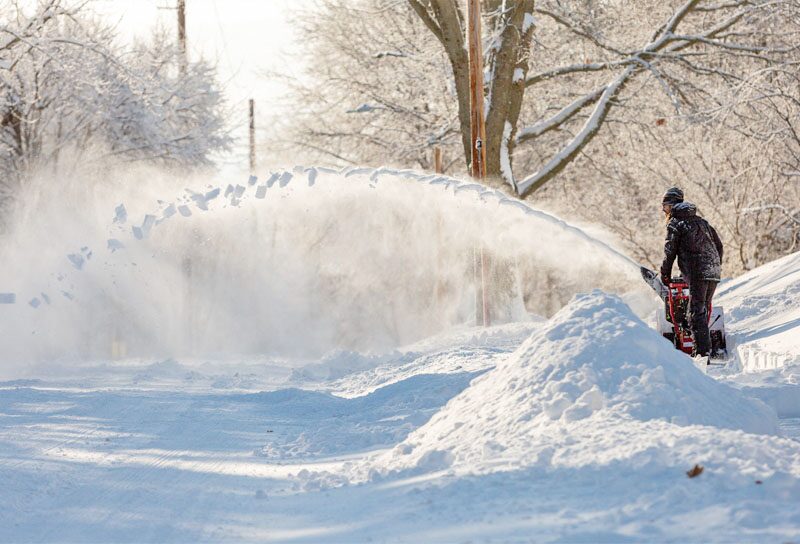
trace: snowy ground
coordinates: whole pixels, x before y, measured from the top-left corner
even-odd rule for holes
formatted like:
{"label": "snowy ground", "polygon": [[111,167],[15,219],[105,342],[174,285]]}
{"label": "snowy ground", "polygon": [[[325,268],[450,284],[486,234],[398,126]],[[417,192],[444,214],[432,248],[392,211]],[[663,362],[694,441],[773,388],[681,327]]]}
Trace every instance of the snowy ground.
{"label": "snowy ground", "polygon": [[[634,316],[620,299],[597,292],[580,297],[550,321],[500,326],[486,331],[465,328],[378,358],[338,352],[322,362],[291,373],[262,364],[244,365],[233,375],[211,365],[173,362],[79,368],[80,382],[64,377],[3,383],[0,398],[0,541],[228,541],[579,541],[791,541],[800,538],[800,426],[796,417],[779,421],[769,407],[727,386],[738,378],[730,372],[720,382],[703,374]],[[692,480],[684,473],[698,463],[705,470]],[[771,374],[775,389],[785,387]],[[737,377],[750,380],[752,371]]]}
{"label": "snowy ground", "polygon": [[[529,334],[535,324],[517,324],[485,330],[462,330],[427,342],[408,351],[373,360],[348,353],[335,354],[322,363],[291,375],[277,367],[258,373],[260,364],[227,376],[206,365],[182,365],[173,361],[124,367],[99,366],[79,369],[80,381],[63,378],[0,383],[0,472],[5,489],[0,496],[0,541],[98,541],[297,540],[366,539],[369,535],[401,537],[412,529],[393,524],[414,513],[415,500],[390,507],[396,496],[415,497],[386,485],[345,486],[349,466],[369,452],[393,447],[466,387],[471,379],[491,368]],[[338,370],[366,365],[373,368],[339,380],[311,379],[310,374],[336,375]],[[330,490],[310,474],[322,471],[343,475]],[[318,385],[316,392],[293,387]]]}
{"label": "snowy ground", "polygon": [[[336,351],[308,365],[286,360],[138,360],[29,367],[0,386],[0,542],[196,542],[200,541],[363,542],[663,542],[800,541],[800,252],[720,285],[718,302],[725,306],[731,360],[726,368],[702,372],[633,313],[636,297],[624,298],[598,291],[578,296],[552,318],[482,328],[461,327],[397,350],[370,354]],[[498,203],[574,232],[553,217],[501,198]],[[306,172],[309,187],[318,179],[315,170]],[[695,478],[686,475],[696,464],[704,468]]]}
{"label": "snowy ground", "polygon": [[[727,321],[732,332],[731,343],[735,357],[734,366],[719,377],[750,395],[761,399],[774,409],[782,419],[800,418],[800,302],[800,253],[794,253],[757,269],[720,286],[719,303],[727,307]],[[797,427],[787,423],[787,429],[798,437]]]}

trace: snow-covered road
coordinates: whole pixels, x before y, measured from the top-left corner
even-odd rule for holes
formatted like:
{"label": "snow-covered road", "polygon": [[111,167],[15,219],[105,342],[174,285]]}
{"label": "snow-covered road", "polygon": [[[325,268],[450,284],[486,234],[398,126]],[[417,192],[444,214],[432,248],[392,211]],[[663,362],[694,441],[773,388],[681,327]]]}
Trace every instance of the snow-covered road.
{"label": "snow-covered road", "polygon": [[[313,474],[346,474],[346,468],[370,451],[359,431],[377,442],[399,441],[431,415],[434,409],[467,385],[464,375],[452,374],[446,379],[432,375],[414,380],[398,389],[402,394],[332,403],[330,397],[297,391],[272,394],[188,394],[177,391],[102,391],[82,392],[21,388],[3,389],[0,410],[0,476],[3,482],[0,506],[0,542],[112,542],[283,541],[453,541],[517,539],[529,533],[553,541],[566,534],[574,539],[617,541],[627,533],[635,539],[670,535],[669,520],[648,520],[648,509],[657,507],[658,479],[642,478],[622,465],[612,468],[597,466],[555,471],[539,468],[457,477],[444,471],[353,486],[323,486]],[[718,540],[736,539],[741,527],[730,518],[747,514],[743,504],[734,512],[721,505],[693,503],[698,515],[711,516],[699,527],[687,522],[678,533],[705,541],[709,522],[720,531]],[[410,409],[421,386],[438,392],[425,415]],[[263,454],[265,444],[277,455],[279,443],[293,443],[285,458]],[[685,500],[691,499],[693,481],[686,479],[680,486]],[[332,454],[301,456],[301,449],[319,452],[327,447]],[[635,485],[638,491],[626,502],[617,502]],[[753,535],[764,535],[768,519],[762,520]],[[796,420],[786,420],[786,431],[800,429]],[[347,417],[368,406],[358,422]]]}
{"label": "snow-covered road", "polygon": [[[506,318],[520,321],[486,329],[462,326],[398,349],[400,329],[420,339],[421,316],[433,293],[447,293],[443,281],[418,289],[420,308],[385,302],[436,275],[406,265],[425,254],[430,270],[439,270],[442,250],[463,237],[461,220],[451,240],[409,248],[407,257],[394,254],[410,240],[424,239],[440,225],[437,206],[414,235],[377,224],[373,241],[360,247],[350,235],[333,237],[340,242],[300,254],[344,267],[359,288],[314,305],[307,297],[317,275],[263,278],[262,272],[275,269],[271,253],[242,267],[218,268],[198,286],[224,288],[216,295],[195,285],[202,272],[177,259],[168,236],[152,247],[144,243],[151,228],[166,233],[173,204],[162,202],[161,220],[148,213],[124,251],[111,243],[104,262],[86,246],[69,258],[73,271],[35,277],[21,260],[9,274],[26,288],[0,295],[4,310],[0,396],[0,542],[376,542],[668,542],[797,541],[800,537],[800,336],[798,293],[800,254],[791,255],[720,286],[733,358],[727,368],[703,373],[638,317],[654,304],[631,293],[623,297],[597,290],[578,295],[549,320],[529,318],[522,304]],[[359,199],[387,180],[416,179],[423,191],[445,191],[459,219],[487,209],[509,222],[497,234],[517,233],[514,251],[550,227],[555,238],[537,258],[563,264],[565,246],[587,259],[573,272],[593,288],[585,274],[601,256],[622,270],[639,270],[626,257],[561,220],[473,184],[389,170],[358,169],[343,173],[299,169],[271,177],[256,189],[259,203],[272,186],[309,190],[329,177],[359,181]],[[227,247],[241,238],[240,187],[189,194],[179,201],[207,211],[209,202],[224,200],[216,231],[216,261],[236,264],[255,246],[247,241],[236,253]],[[247,355],[168,360],[127,357],[123,339],[139,338],[139,348],[176,345],[176,353],[219,353],[220,345],[248,345]],[[382,339],[366,354],[333,349],[329,339],[362,334]],[[362,216],[338,213],[317,225],[321,236],[350,218],[347,233],[363,230]],[[284,232],[305,232],[311,216],[300,198],[283,218],[295,220]],[[303,343],[314,344],[314,358],[260,359],[263,345],[306,354]],[[411,275],[378,299],[374,279],[393,277],[405,267]],[[474,315],[474,291],[459,288],[451,310]],[[390,192],[407,205],[408,217],[418,217],[420,199],[409,201],[409,187],[397,185]],[[139,316],[124,335],[111,316]],[[59,288],[65,300],[55,304],[40,284]],[[456,279],[473,274],[473,262],[454,267]],[[297,257],[295,240],[288,236],[284,256]],[[472,255],[475,246],[469,237],[456,255]],[[349,196],[339,204],[375,205]],[[332,207],[320,200],[317,210],[323,219]],[[277,229],[256,230],[251,233],[258,240]],[[341,314],[355,296],[353,315]],[[390,259],[373,258],[391,246]],[[52,262],[64,263],[64,253],[54,252]],[[388,232],[402,237],[387,243]],[[105,360],[110,345],[115,361]]]}
{"label": "snow-covered road", "polygon": [[[321,490],[312,473],[346,474],[345,466],[373,451],[391,447],[424,423],[451,398],[466,388],[471,379],[492,367],[531,331],[533,324],[498,327],[493,333],[465,331],[455,336],[457,349],[428,348],[424,352],[400,355],[404,365],[392,360],[346,380],[327,381],[328,386],[352,398],[290,387],[298,379],[309,386],[308,373],[321,371],[321,364],[292,375],[209,376],[173,361],[118,369],[111,376],[105,366],[81,370],[80,388],[74,380],[20,380],[0,384],[0,538],[2,542],[214,541],[320,540],[361,538],[375,530],[375,524],[393,511],[368,519],[363,512],[377,509],[375,487]],[[351,364],[352,354],[340,354],[327,360],[329,368]],[[377,524],[387,535],[396,530]],[[386,495],[404,494],[387,488]]]}
{"label": "snow-covered road", "polygon": [[[269,541],[295,542],[654,541],[790,540],[800,534],[800,442],[708,426],[762,425],[757,418],[744,424],[743,414],[753,409],[713,396],[736,390],[714,385],[665,343],[642,368],[621,365],[612,375],[594,376],[619,341],[613,330],[624,330],[637,347],[622,359],[637,360],[636,350],[653,350],[643,338],[652,333],[627,313],[622,304],[597,293],[554,322],[506,325],[489,331],[464,329],[373,361],[373,367],[347,373],[342,369],[370,366],[354,354],[341,353],[291,374],[203,374],[209,369],[172,361],[110,370],[104,366],[80,370],[81,380],[62,378],[0,383],[0,542],[138,542]],[[576,333],[578,349],[560,358],[553,353],[549,383],[539,382],[532,362]],[[600,343],[584,332],[598,311],[613,323]],[[659,374],[658,366],[675,364],[681,383]],[[604,403],[588,405],[579,389],[600,392]],[[697,461],[707,467],[704,474],[691,480],[683,473]],[[689,425],[700,406],[707,406],[706,426]],[[780,427],[797,438],[797,419],[785,419]],[[658,415],[661,409],[676,412],[672,423]],[[518,396],[523,392],[537,399],[532,405]],[[539,343],[523,340],[540,330]],[[464,407],[476,401],[487,409]],[[537,406],[549,406],[540,416]]]}

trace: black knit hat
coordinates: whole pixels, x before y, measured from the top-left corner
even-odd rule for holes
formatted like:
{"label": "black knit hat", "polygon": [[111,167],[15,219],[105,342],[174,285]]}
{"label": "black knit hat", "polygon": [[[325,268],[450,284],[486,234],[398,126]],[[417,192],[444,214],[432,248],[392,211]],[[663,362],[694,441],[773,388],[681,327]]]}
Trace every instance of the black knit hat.
{"label": "black knit hat", "polygon": [[668,204],[673,205],[684,201],[684,193],[680,188],[676,187],[670,187],[665,193],[662,200],[662,204]]}

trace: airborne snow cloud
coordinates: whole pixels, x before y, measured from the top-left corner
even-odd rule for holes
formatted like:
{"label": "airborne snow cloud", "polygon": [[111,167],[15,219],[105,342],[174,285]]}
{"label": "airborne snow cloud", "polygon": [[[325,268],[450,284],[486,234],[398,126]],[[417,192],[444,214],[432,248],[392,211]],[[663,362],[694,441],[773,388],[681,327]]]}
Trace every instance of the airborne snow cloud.
{"label": "airborne snow cloud", "polygon": [[547,314],[576,292],[599,285],[622,292],[641,289],[633,263],[610,247],[555,217],[469,183],[397,171],[364,169],[344,172],[297,168],[265,175],[254,183],[197,178],[167,194],[157,172],[117,172],[114,182],[86,191],[86,179],[64,179],[56,197],[45,177],[32,185],[3,248],[6,266],[0,273],[1,290],[16,293],[20,302],[46,296],[49,302],[36,309],[18,304],[2,307],[10,325],[2,330],[4,359],[31,362],[73,357],[103,359],[118,345],[129,355],[222,359],[249,354],[316,357],[334,349],[386,350],[430,335],[455,323],[474,322],[480,251],[487,261],[494,321],[527,319],[528,311]]}

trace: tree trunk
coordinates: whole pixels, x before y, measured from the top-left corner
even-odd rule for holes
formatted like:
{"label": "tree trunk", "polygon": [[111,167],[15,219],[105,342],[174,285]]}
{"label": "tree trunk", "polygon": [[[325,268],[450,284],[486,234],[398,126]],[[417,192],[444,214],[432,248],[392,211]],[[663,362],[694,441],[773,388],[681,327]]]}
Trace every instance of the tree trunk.
{"label": "tree trunk", "polygon": [[[470,139],[470,105],[469,64],[468,55],[465,43],[466,31],[464,14],[460,5],[454,0],[431,0],[430,4],[435,18],[434,24],[438,26],[438,33],[432,29],[444,47],[452,68],[458,104],[459,121],[466,166],[470,167],[471,148]],[[412,6],[416,2],[412,0]],[[415,8],[419,15],[419,10]]]}
{"label": "tree trunk", "polygon": [[[524,95],[528,64],[528,52],[533,34],[532,15],[534,0],[489,0],[484,11],[496,13],[497,38],[490,53],[490,65],[492,76],[488,90],[489,101],[485,109],[486,121],[486,175],[488,180],[497,182],[502,179],[513,187],[510,165],[510,158],[513,148],[516,128]],[[458,103],[459,121],[466,165],[471,169],[470,116],[469,60],[465,44],[465,29],[463,9],[456,0],[430,0],[429,4],[421,0],[408,0],[412,8],[442,44],[452,67]]]}
{"label": "tree trunk", "polygon": [[516,188],[511,167],[511,160],[518,122],[525,90],[525,81],[527,76],[529,52],[533,32],[532,15],[534,0],[504,0],[498,8],[502,11],[497,16],[495,27],[498,31],[495,43],[491,52],[490,66],[492,77],[490,83],[486,116],[486,176],[492,180],[503,181],[513,188]]}

